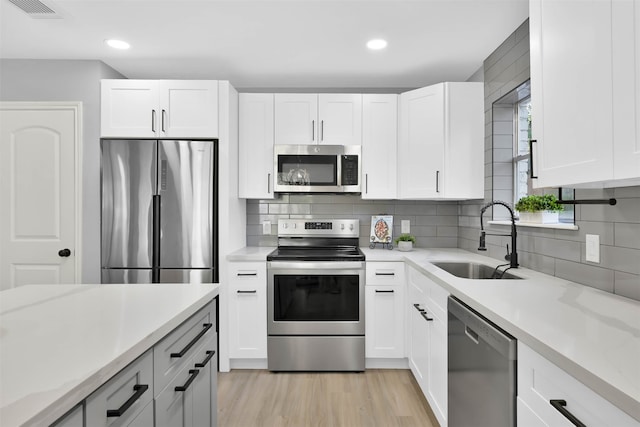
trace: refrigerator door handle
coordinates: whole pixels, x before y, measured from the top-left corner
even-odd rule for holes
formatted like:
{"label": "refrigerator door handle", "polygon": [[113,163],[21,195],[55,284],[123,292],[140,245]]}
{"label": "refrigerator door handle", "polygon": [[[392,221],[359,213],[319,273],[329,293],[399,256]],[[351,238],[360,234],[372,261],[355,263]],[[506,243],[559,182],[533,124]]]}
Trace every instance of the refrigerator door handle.
{"label": "refrigerator door handle", "polygon": [[152,283],[159,283],[160,281],[159,273],[160,259],[160,229],[161,219],[160,215],[161,211],[161,200],[160,195],[153,195],[153,232],[152,263]]}

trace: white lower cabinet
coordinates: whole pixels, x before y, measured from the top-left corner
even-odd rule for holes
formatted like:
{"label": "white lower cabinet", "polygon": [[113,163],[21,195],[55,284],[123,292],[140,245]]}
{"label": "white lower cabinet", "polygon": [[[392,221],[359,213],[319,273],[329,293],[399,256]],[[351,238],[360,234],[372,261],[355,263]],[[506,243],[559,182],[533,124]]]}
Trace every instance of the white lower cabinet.
{"label": "white lower cabinet", "polygon": [[570,420],[572,418],[586,426],[612,426],[621,427],[632,426],[639,427],[640,423],[615,406],[554,364],[521,342],[518,342],[518,408],[517,415],[519,427],[540,426],[556,427],[580,425]]}
{"label": "white lower cabinet", "polygon": [[404,346],[405,325],[404,318],[405,270],[404,262],[366,262],[365,296],[365,357],[370,358],[383,358],[392,359],[403,358],[405,353]]}
{"label": "white lower cabinet", "polygon": [[448,368],[447,359],[447,324],[446,301],[448,294],[443,288],[412,267],[408,267],[408,301],[409,341],[408,355],[410,368],[441,426],[447,426],[447,400],[448,396],[447,383]]}
{"label": "white lower cabinet", "polygon": [[266,271],[266,262],[231,262],[229,266],[229,346],[229,358],[234,359],[267,359],[267,307],[266,288],[267,284]]}

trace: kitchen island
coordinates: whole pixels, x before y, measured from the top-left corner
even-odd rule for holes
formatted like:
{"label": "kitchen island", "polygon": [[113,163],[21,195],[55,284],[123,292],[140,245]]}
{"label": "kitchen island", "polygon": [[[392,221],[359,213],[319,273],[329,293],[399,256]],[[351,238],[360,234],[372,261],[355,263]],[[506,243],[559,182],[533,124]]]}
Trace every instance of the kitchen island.
{"label": "kitchen island", "polygon": [[31,285],[0,292],[0,425],[7,427],[25,425],[49,425],[101,387],[105,383],[159,343],[196,314],[211,306],[215,317],[215,300],[219,285],[149,284],[130,285]]}

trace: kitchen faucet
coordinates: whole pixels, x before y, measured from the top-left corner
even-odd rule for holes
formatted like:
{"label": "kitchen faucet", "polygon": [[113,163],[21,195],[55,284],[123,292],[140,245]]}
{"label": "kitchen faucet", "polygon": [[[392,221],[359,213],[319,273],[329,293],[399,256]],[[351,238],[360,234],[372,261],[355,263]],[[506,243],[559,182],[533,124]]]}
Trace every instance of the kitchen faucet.
{"label": "kitchen faucet", "polygon": [[[511,236],[512,253],[508,253],[510,252],[507,244],[507,254],[505,257],[506,260],[510,261],[509,268],[518,268],[518,257],[516,247],[516,238],[517,234],[516,232],[515,215],[513,210],[507,203],[500,201],[492,201],[481,207],[480,219],[481,231],[478,251],[486,251],[486,234],[497,236]],[[499,234],[485,233],[483,225],[483,217],[485,210],[494,205],[502,205],[510,211],[512,226],[511,224],[511,234]]]}

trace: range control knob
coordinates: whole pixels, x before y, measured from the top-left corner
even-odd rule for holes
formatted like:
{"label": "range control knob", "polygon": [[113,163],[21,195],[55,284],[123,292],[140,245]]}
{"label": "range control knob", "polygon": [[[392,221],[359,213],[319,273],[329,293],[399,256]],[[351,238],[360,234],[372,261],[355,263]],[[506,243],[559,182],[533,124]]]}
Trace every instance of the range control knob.
{"label": "range control knob", "polygon": [[351,225],[350,223],[349,228],[352,232],[354,228],[353,224],[352,223]]}
{"label": "range control knob", "polygon": [[341,230],[344,230],[345,229],[345,225],[343,224],[341,224]]}
{"label": "range control knob", "polygon": [[287,229],[288,228],[288,224],[287,223],[283,223],[282,225],[284,229]]}

